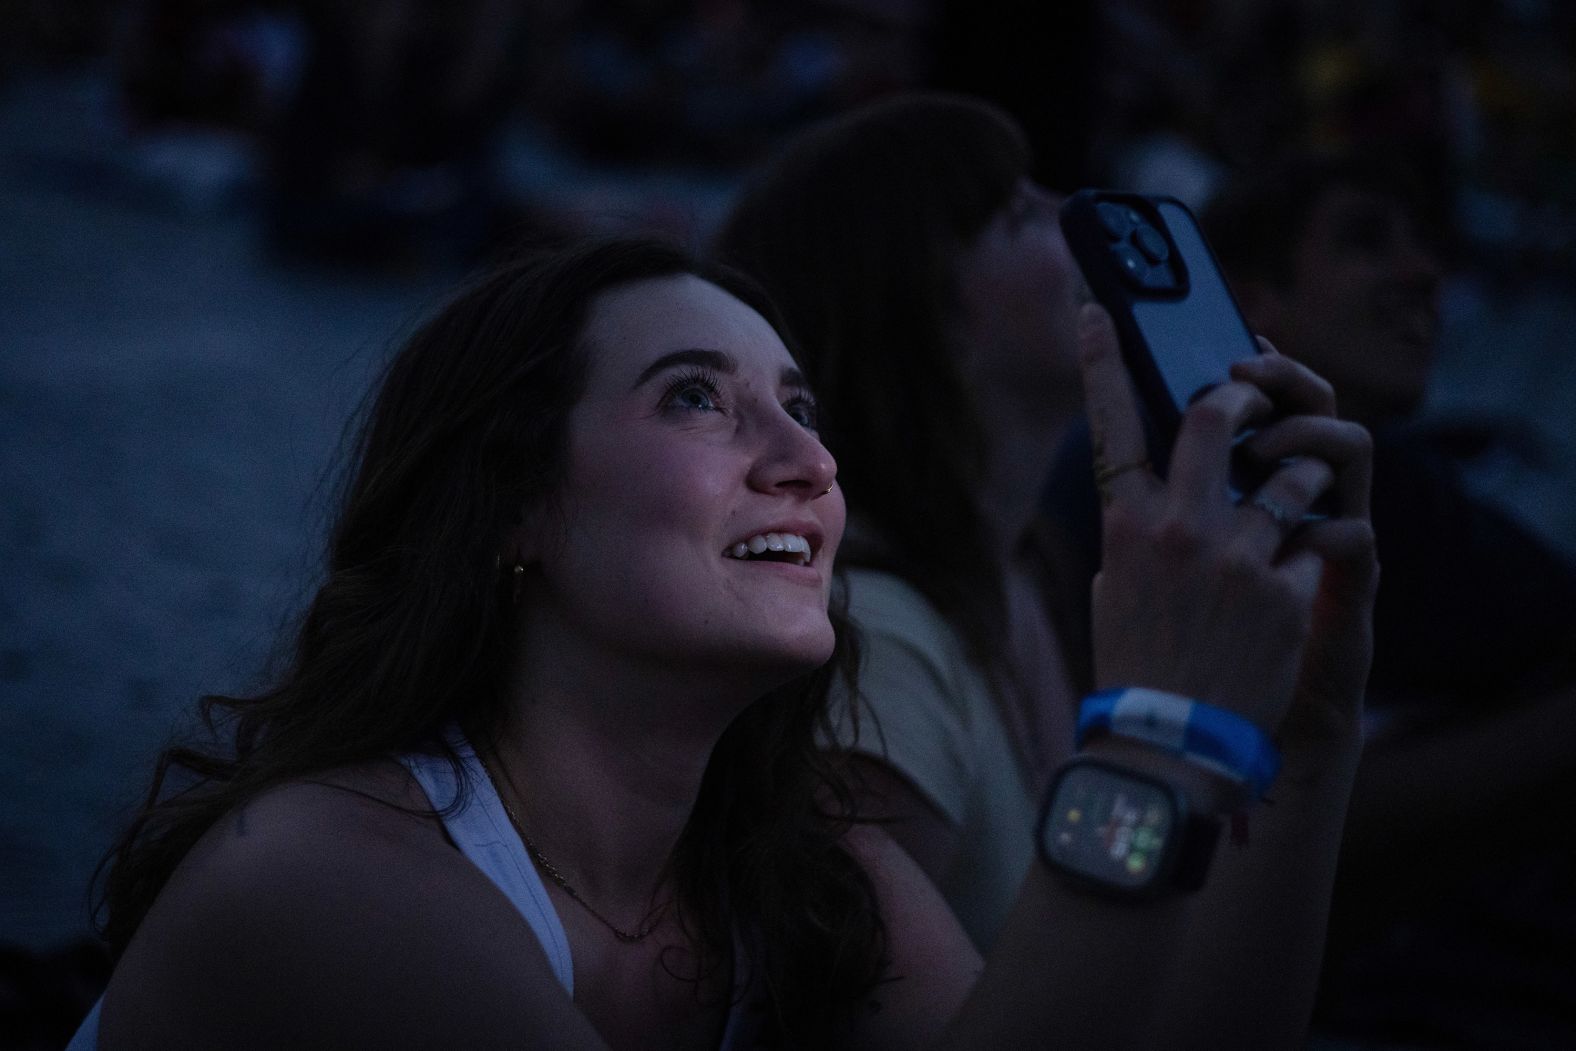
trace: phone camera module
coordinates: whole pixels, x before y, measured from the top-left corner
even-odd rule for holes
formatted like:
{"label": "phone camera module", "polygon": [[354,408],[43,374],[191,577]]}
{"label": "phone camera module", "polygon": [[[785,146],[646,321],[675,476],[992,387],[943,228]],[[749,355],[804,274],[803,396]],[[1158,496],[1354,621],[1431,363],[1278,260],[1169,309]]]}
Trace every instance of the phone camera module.
{"label": "phone camera module", "polygon": [[1104,235],[1106,252],[1120,282],[1145,297],[1169,297],[1182,291],[1187,283],[1182,263],[1166,233],[1164,221],[1149,200],[1133,195],[1123,195],[1115,199],[1093,201],[1094,229]]}

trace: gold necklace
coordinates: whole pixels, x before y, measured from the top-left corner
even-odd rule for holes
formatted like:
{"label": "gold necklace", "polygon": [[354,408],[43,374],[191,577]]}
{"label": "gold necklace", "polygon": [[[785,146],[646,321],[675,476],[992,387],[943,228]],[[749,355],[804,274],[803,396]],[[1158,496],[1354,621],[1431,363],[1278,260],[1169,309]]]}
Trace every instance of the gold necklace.
{"label": "gold necklace", "polygon": [[520,837],[530,857],[549,879],[600,923],[609,929],[620,942],[630,944],[642,941],[655,931],[666,914],[668,902],[656,907],[649,912],[639,927],[632,931],[619,928],[583,898],[534,843],[525,831],[523,823],[514,808],[502,793],[500,783],[480,751],[475,754],[516,832]]}

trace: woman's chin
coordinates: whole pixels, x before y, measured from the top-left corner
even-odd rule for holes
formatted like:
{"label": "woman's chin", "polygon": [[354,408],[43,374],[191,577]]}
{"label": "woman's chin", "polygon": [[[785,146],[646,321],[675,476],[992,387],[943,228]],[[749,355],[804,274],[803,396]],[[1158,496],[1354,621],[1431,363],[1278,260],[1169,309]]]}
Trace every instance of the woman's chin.
{"label": "woman's chin", "polygon": [[780,644],[760,654],[760,666],[763,673],[771,682],[771,689],[795,678],[815,672],[830,660],[835,650],[835,635],[829,623],[821,630],[812,630],[797,636],[781,640]]}

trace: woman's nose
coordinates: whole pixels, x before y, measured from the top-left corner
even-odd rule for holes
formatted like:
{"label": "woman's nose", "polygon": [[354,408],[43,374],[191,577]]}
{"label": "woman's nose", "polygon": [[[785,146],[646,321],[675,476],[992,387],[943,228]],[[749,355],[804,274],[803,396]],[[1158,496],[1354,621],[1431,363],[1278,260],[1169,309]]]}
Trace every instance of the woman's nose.
{"label": "woman's nose", "polygon": [[758,490],[772,492],[789,491],[809,499],[829,491],[835,480],[837,469],[836,461],[814,432],[783,412],[780,418],[772,420],[763,429],[761,449],[750,471],[749,483]]}

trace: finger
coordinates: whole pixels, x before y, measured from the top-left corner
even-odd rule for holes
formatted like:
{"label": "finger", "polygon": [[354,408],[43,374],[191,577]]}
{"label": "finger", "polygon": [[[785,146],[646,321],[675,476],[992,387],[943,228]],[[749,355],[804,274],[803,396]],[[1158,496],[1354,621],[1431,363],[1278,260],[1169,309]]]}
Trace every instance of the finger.
{"label": "finger", "polygon": [[1318,457],[1335,469],[1334,491],[1339,503],[1339,512],[1342,517],[1365,519],[1369,517],[1373,459],[1372,436],[1361,425],[1324,416],[1292,416],[1275,422],[1243,441],[1242,449],[1265,464],[1296,457]]}
{"label": "finger", "polygon": [[1304,524],[1304,517],[1335,479],[1335,472],[1329,464],[1317,457],[1303,457],[1290,460],[1274,472],[1266,482],[1238,508],[1238,517],[1242,524],[1241,538],[1250,551],[1263,558],[1273,557],[1292,534]]}
{"label": "finger", "polygon": [[1176,499],[1199,508],[1224,501],[1228,488],[1231,446],[1238,432],[1248,423],[1269,413],[1272,408],[1270,400],[1257,388],[1249,384],[1230,382],[1216,386],[1194,402],[1185,412],[1172,454],[1168,477],[1168,487]]}
{"label": "finger", "polygon": [[1318,593],[1324,573],[1324,560],[1317,553],[1307,550],[1296,550],[1288,553],[1280,562],[1277,570],[1289,581],[1294,593],[1310,604]]}
{"label": "finger", "polygon": [[1333,519],[1311,524],[1297,534],[1288,546],[1294,557],[1317,558],[1324,567],[1317,606],[1322,606],[1328,615],[1338,615],[1336,610],[1370,617],[1380,578],[1380,568],[1376,555],[1375,535],[1370,522],[1350,519]]}
{"label": "finger", "polygon": [[1305,366],[1274,351],[1267,341],[1261,341],[1261,345],[1269,348],[1264,354],[1233,363],[1230,372],[1233,379],[1254,384],[1266,393],[1275,403],[1278,411],[1284,414],[1303,413],[1331,416],[1335,414],[1336,400],[1333,388],[1328,382]]}
{"label": "finger", "polygon": [[1377,569],[1375,535],[1371,524],[1361,520],[1341,518],[1309,523],[1300,530],[1288,546],[1288,550],[1311,553],[1329,562],[1360,566],[1371,564],[1376,575]]}
{"label": "finger", "polygon": [[1130,499],[1154,486],[1154,478],[1148,469],[1129,466],[1147,463],[1147,445],[1131,381],[1121,357],[1115,327],[1105,310],[1092,302],[1080,308],[1079,333],[1083,379],[1096,470],[1103,496],[1109,501],[1125,496]]}

